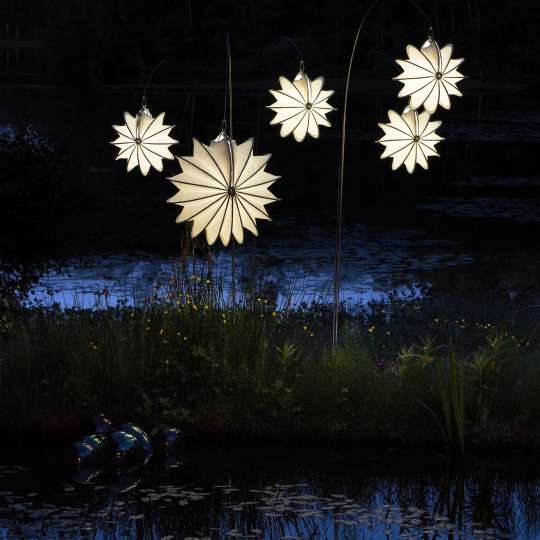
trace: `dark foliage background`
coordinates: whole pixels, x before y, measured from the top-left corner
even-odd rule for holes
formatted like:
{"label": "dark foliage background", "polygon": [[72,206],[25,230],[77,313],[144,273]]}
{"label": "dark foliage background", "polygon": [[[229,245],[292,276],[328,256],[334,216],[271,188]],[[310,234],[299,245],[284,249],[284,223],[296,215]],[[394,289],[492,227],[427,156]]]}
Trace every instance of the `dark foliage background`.
{"label": "dark foliage background", "polygon": [[[235,133],[240,140],[255,135],[261,152],[273,152],[270,170],[284,177],[275,189],[283,201],[273,208],[273,215],[309,213],[332,224],[337,168],[339,115],[333,117],[334,128],[326,131],[320,140],[298,145],[279,139],[277,131],[267,125],[272,114],[264,108],[270,101],[267,89],[275,85],[278,74],[294,75],[298,62],[294,49],[279,37],[289,36],[299,44],[312,77],[323,73],[337,93],[333,103],[340,109],[346,66],[356,27],[369,3],[365,1],[205,0],[110,0],[106,1],[66,0],[1,0],[0,11],[4,32],[0,36],[0,125],[15,128],[16,140],[0,147],[0,257],[4,264],[25,264],[64,254],[94,250],[129,248],[175,251],[179,230],[174,224],[176,210],[163,202],[174,191],[161,175],[125,174],[124,162],[114,162],[111,124],[121,122],[123,109],[135,113],[139,106],[142,88],[154,65],[165,59],[148,92],[152,112],[166,111],[168,120],[177,124],[177,155],[191,152],[191,135],[207,140],[218,133],[221,117],[226,31],[231,34],[235,91]],[[490,0],[425,0],[420,3],[432,19],[437,40],[454,43],[457,56],[465,56],[464,72],[470,77],[463,83],[464,95],[443,118],[472,128],[482,122],[484,133],[480,142],[472,136],[449,136],[442,156],[426,174],[392,173],[372,141],[378,136],[376,123],[385,120],[386,110],[405,105],[394,96],[399,85],[390,79],[400,71],[389,59],[403,57],[405,43],[422,44],[427,34],[426,22],[408,0],[382,0],[367,22],[355,63],[347,170],[346,217],[369,222],[423,227],[481,243],[531,244],[538,236],[538,226],[501,227],[495,222],[472,226],[417,212],[417,203],[427,196],[468,193],[468,180],[476,175],[529,177],[537,174],[537,142],[497,139],[502,123],[495,124],[491,111],[512,107],[502,129],[512,124],[512,114],[538,113],[540,3],[535,0],[497,2]],[[44,141],[39,150],[24,137],[29,124]],[[167,162],[166,176],[177,171],[176,163]],[[485,130],[489,136],[492,122],[494,137],[487,142]],[[525,196],[537,195],[536,187]]]}
{"label": "dark foliage background", "polygon": [[[50,66],[48,81],[94,91],[104,84],[144,81],[146,72],[161,59],[168,60],[167,75],[161,76],[171,82],[180,82],[190,77],[220,76],[223,70],[224,32],[233,34],[236,80],[256,77],[273,77],[275,69],[288,62],[293,51],[282,48],[280,58],[275,57],[276,40],[285,34],[296,40],[313,70],[322,70],[329,76],[342,77],[356,27],[369,2],[344,0],[338,1],[327,0],[298,2],[281,0],[235,1],[212,0],[201,2],[190,0],[147,0],[95,2],[86,1],[52,0],[48,2],[15,2],[18,11],[39,22],[35,32],[44,45],[40,54]],[[467,73],[476,79],[526,81],[538,81],[539,67],[537,36],[540,19],[540,4],[532,0],[501,2],[486,0],[427,0],[420,3],[431,17],[438,40],[455,42],[460,53],[467,57]],[[403,49],[403,43],[423,39],[426,31],[425,21],[407,0],[383,0],[371,15],[363,42],[373,48],[381,48],[391,55]]]}

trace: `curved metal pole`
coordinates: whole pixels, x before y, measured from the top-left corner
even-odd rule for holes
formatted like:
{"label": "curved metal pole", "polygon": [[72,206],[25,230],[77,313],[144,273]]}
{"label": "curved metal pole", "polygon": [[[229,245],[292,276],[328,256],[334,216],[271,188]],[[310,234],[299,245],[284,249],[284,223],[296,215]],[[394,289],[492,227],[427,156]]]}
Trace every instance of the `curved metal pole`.
{"label": "curved metal pole", "polygon": [[[227,131],[231,139],[233,137],[232,114],[232,64],[231,57],[229,33],[226,33],[226,58],[225,81],[224,104],[222,123],[222,130]],[[229,121],[227,124],[227,108],[229,113]]]}
{"label": "curved metal pole", "polygon": [[296,51],[299,57],[300,65],[300,71],[304,71],[304,61],[302,53],[300,49],[296,43],[293,39],[287,36],[283,36],[279,39],[287,41],[292,44]]}
{"label": "curved metal pole", "polygon": [[147,108],[146,98],[146,94],[149,84],[158,68],[165,63],[166,63],[166,60],[162,60],[154,67],[149,76],[147,80],[143,91],[142,100],[142,104],[143,108]]}
{"label": "curved metal pole", "polygon": [[[332,351],[336,351],[338,340],[338,329],[340,289],[341,255],[342,221],[343,193],[346,137],[346,127],[348,103],[352,67],[359,38],[365,23],[369,15],[381,0],[373,0],[365,12],[358,28],[353,45],[349,61],[345,88],[344,101],[342,120],[341,143],[339,175],[338,181],[337,200],[336,235],[336,248],[334,266],[333,301],[332,344]],[[426,13],[415,0],[408,1],[422,14],[429,26],[429,35],[432,36],[432,24],[430,19]]]}
{"label": "curved metal pole", "polygon": [[[230,182],[233,182],[234,167],[232,159],[232,149],[231,142],[233,135],[233,123],[232,86],[232,65],[229,32],[226,35],[226,85],[224,109],[223,121],[222,123],[226,128],[227,124],[226,118],[227,106],[227,96],[228,98],[228,110],[229,114],[228,135],[228,139],[230,147],[231,157],[231,165],[232,169],[230,173]],[[236,302],[236,244],[234,234],[231,240],[231,288],[232,306],[234,309]]]}

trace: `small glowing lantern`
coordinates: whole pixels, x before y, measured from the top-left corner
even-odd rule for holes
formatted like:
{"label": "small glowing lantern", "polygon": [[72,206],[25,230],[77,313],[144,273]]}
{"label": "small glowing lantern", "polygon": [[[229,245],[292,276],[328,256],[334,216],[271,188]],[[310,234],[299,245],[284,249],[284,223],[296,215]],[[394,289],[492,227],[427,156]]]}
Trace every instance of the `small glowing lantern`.
{"label": "small glowing lantern", "polygon": [[292,133],[297,142],[302,142],[308,134],[314,138],[319,138],[319,125],[330,127],[331,123],[327,120],[326,115],[336,109],[329,105],[327,100],[335,92],[331,90],[323,90],[324,78],[319,77],[312,81],[304,71],[303,61],[301,63],[299,72],[291,83],[285,76],[279,76],[280,90],[269,90],[276,100],[273,104],[266,107],[277,113],[270,123],[270,125],[281,124],[280,136],[285,138]]}
{"label": "small glowing lantern", "polygon": [[143,101],[143,105],[135,117],[124,111],[125,124],[120,126],[114,124],[113,128],[118,134],[118,138],[110,143],[120,149],[116,159],[126,159],[128,172],[138,166],[145,177],[148,173],[151,167],[162,173],[163,168],[162,159],[175,159],[168,147],[178,142],[170,137],[169,135],[174,126],[168,126],[163,123],[165,113],[161,113],[157,117],[153,117]]}
{"label": "small glowing lantern", "polygon": [[452,59],[453,45],[449,44],[440,49],[435,39],[429,38],[420,49],[408,44],[406,48],[408,60],[396,60],[404,72],[395,78],[404,85],[397,97],[404,97],[409,96],[409,107],[416,110],[423,105],[428,113],[433,114],[439,105],[445,109],[450,109],[450,95],[462,96],[456,85],[465,77],[457,69],[464,59]]}
{"label": "small glowing lantern", "polygon": [[177,158],[182,170],[180,174],[169,178],[180,191],[167,201],[182,206],[182,210],[176,221],[180,223],[187,221],[192,221],[191,237],[195,237],[205,230],[208,244],[212,245],[219,236],[224,246],[228,245],[232,235],[239,244],[243,243],[245,228],[257,236],[256,219],[271,220],[264,206],[278,199],[267,189],[279,178],[265,171],[266,165],[272,155],[254,156],[253,151],[254,139],[251,138],[239,145],[223,131],[208,147],[194,138],[193,156]]}
{"label": "small glowing lantern", "polygon": [[433,156],[440,156],[435,149],[435,144],[444,139],[434,132],[441,125],[440,121],[429,122],[430,114],[425,111],[421,113],[407,107],[401,115],[392,110],[388,110],[389,123],[379,125],[385,133],[377,142],[385,146],[381,159],[392,157],[392,170],[397,170],[403,163],[409,173],[413,173],[416,163],[427,170],[428,166],[427,158]]}

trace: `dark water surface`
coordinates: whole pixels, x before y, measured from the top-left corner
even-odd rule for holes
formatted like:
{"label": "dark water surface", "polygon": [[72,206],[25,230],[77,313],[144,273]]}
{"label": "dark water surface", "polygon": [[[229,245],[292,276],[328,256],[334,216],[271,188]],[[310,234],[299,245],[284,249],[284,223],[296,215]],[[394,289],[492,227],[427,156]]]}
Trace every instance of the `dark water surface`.
{"label": "dark water surface", "polygon": [[[452,110],[436,112],[441,122],[440,158],[432,158],[429,171],[392,172],[389,161],[379,159],[382,148],[374,142],[381,134],[376,122],[385,122],[388,108],[400,111],[406,102],[396,97],[397,89],[389,63],[386,80],[354,80],[351,94],[345,182],[343,257],[343,298],[363,300],[428,284],[449,284],[458,277],[469,281],[488,274],[492,280],[517,286],[540,267],[540,179],[537,158],[540,135],[540,114],[537,88],[524,82],[479,81],[464,69],[470,78],[462,82],[464,97],[452,101]],[[178,163],[167,160],[164,172],[143,177],[136,171],[125,173],[125,163],[114,160],[112,125],[121,121],[124,109],[135,113],[140,101],[140,88],[125,86],[104,86],[95,94],[80,97],[64,89],[44,87],[0,88],[6,114],[0,116],[0,128],[34,125],[43,130],[74,170],[69,183],[74,200],[66,200],[57,244],[67,257],[67,273],[47,275],[36,290],[38,299],[69,304],[95,305],[95,293],[107,291],[111,303],[127,298],[130,302],[148,294],[157,283],[166,280],[175,264],[181,229],[175,222],[178,208],[164,202],[176,191],[165,177],[178,173]],[[275,85],[275,79],[235,83],[235,136],[239,141],[254,136],[258,153],[273,153],[267,170],[282,177],[272,188],[281,200],[267,208],[275,221],[261,224],[256,253],[257,279],[269,282],[274,295],[293,293],[296,300],[328,297],[333,272],[335,195],[339,152],[340,112],[332,114],[332,127],[321,131],[321,138],[300,144],[290,139],[281,139],[265,106],[273,100],[267,90]],[[192,135],[207,142],[219,132],[222,101],[221,82],[182,81],[182,85],[153,85],[148,97],[152,112],[167,111],[167,121],[176,124],[174,154],[186,155],[192,152]],[[251,279],[252,250],[250,239],[237,250],[240,280]],[[230,284],[230,251],[214,249],[214,273]],[[342,108],[342,81],[329,79],[327,87],[337,89],[332,104]],[[203,272],[204,260],[199,260],[197,273]]]}
{"label": "dark water surface", "polygon": [[[387,294],[391,290],[408,291],[437,278],[437,274],[457,268],[463,270],[475,260],[458,241],[430,239],[424,231],[352,224],[345,227],[343,257],[343,296],[354,301],[367,300]],[[265,282],[261,287],[268,294],[284,297],[290,294],[296,300],[329,300],[333,273],[334,239],[335,230],[332,223],[323,224],[307,220],[284,218],[269,225],[273,230],[271,235],[257,240],[255,250],[250,242],[236,248],[239,282],[250,283],[253,262],[257,281]],[[44,278],[36,291],[37,297],[47,301],[55,301],[68,306],[75,304],[91,307],[106,290],[110,304],[125,299],[130,303],[151,294],[155,287],[167,282],[180,261],[179,256],[162,256],[141,252],[128,252],[99,254],[68,261],[66,270],[53,272]],[[222,280],[226,289],[231,285],[231,250],[216,249],[213,254],[212,273]],[[204,278],[210,267],[204,254],[199,254],[195,263],[195,275]],[[190,256],[185,264],[193,272],[193,264]]]}
{"label": "dark water surface", "polygon": [[540,536],[540,482],[538,463],[517,456],[503,461],[486,458],[457,466],[433,455],[415,456],[390,451],[379,453],[308,448],[259,447],[255,448],[199,448],[186,453],[183,458],[151,463],[145,471],[103,476],[75,471],[66,452],[42,451],[33,455],[3,453],[0,470],[0,539],[44,538],[155,538],[159,539],[216,538],[394,539],[403,538],[501,538],[534,539]]}
{"label": "dark water surface", "polygon": [[[392,291],[415,296],[425,285],[448,289],[461,282],[483,287],[502,285],[512,288],[525,287],[540,268],[540,253],[534,246],[496,247],[473,245],[453,237],[450,230],[446,237],[434,235],[423,229],[404,228],[350,223],[344,227],[342,257],[342,299],[353,302],[382,298]],[[332,222],[320,223],[314,218],[282,218],[264,226],[267,233],[260,236],[254,248],[250,240],[235,249],[237,290],[251,285],[253,279],[257,282],[259,294],[277,301],[331,301],[334,255],[335,226]],[[106,303],[114,306],[117,302],[136,303],[165,291],[173,273],[179,269],[181,255],[163,255],[139,251],[116,251],[68,259],[63,269],[44,276],[35,291],[34,299],[46,303],[57,302],[63,306],[92,307]],[[207,279],[209,271],[227,295],[231,285],[231,249],[213,248],[210,262],[205,252],[197,252],[194,265],[189,252],[185,262],[187,271],[198,280]]]}
{"label": "dark water surface", "polygon": [[[355,80],[351,96],[345,184],[343,254],[343,299],[362,300],[432,284],[447,286],[458,278],[490,286],[495,282],[519,286],[540,267],[540,180],[537,161],[540,127],[537,89],[524,83],[464,81],[464,97],[453,101],[451,111],[440,111],[442,141],[438,148],[442,157],[431,159],[429,171],[391,172],[389,162],[380,160],[381,147],[373,142],[380,136],[377,122],[385,121],[387,108],[401,110],[405,102],[397,98],[389,74],[388,81]],[[67,238],[65,273],[46,276],[35,291],[38,299],[69,305],[95,306],[95,294],[106,290],[110,303],[125,299],[131,303],[150,293],[155,285],[167,279],[178,260],[176,253],[182,229],[174,221],[179,209],[164,202],[176,191],[164,177],[178,173],[178,163],[166,161],[164,174],[125,173],[125,164],[114,160],[112,124],[120,122],[124,109],[134,113],[139,104],[138,87],[103,87],[93,99],[68,95],[58,100],[59,89],[29,88],[0,90],[9,111],[18,111],[0,123],[21,128],[30,123],[40,126],[73,164],[77,164],[75,189],[80,199],[66,203],[65,221],[57,244]],[[258,153],[273,153],[268,170],[283,177],[273,186],[280,201],[267,208],[275,221],[261,224],[255,259],[258,280],[264,280],[275,296],[293,294],[295,300],[327,298],[332,279],[335,229],[334,218],[340,118],[338,112],[332,116],[333,127],[321,131],[321,139],[298,144],[290,139],[281,139],[273,126],[267,125],[272,115],[265,107],[272,100],[267,91],[276,81],[237,82],[235,93],[235,134],[239,141],[255,136]],[[177,125],[175,136],[180,142],[172,149],[176,155],[187,155],[192,151],[192,135],[205,142],[216,136],[221,118],[221,82],[207,86],[195,82],[177,86],[155,85],[149,98],[152,111],[166,110],[168,121]],[[215,248],[212,271],[226,284],[230,284],[230,251]],[[237,251],[240,282],[251,279],[252,247],[250,238]],[[338,109],[343,96],[340,80],[328,80],[328,86],[338,89],[333,99]],[[196,274],[203,274],[204,257],[198,259]],[[489,275],[489,284],[478,277]],[[77,120],[84,115],[84,126]]]}

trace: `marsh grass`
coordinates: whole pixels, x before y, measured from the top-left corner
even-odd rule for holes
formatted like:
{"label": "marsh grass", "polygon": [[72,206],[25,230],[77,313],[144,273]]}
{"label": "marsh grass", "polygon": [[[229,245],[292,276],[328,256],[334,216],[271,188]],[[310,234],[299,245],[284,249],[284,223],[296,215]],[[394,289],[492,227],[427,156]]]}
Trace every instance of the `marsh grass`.
{"label": "marsh grass", "polygon": [[436,387],[440,402],[441,415],[437,414],[433,409],[420,400],[419,402],[433,417],[449,447],[458,448],[463,453],[465,449],[465,392],[464,361],[457,359],[455,353],[452,349],[447,358],[437,360],[435,364],[435,373]]}
{"label": "marsh grass", "polygon": [[0,430],[11,437],[71,438],[85,429],[87,420],[100,411],[117,421],[132,420],[151,429],[159,425],[179,425],[194,436],[248,438],[308,438],[360,440],[376,444],[447,445],[463,450],[466,444],[529,444],[539,441],[540,402],[537,390],[540,380],[538,344],[534,333],[537,312],[525,309],[531,298],[504,294],[481,299],[458,292],[444,295],[427,291],[421,296],[395,296],[365,305],[345,305],[341,344],[334,355],[331,351],[331,306],[315,302],[292,305],[286,299],[278,306],[275,299],[247,289],[231,307],[223,286],[204,274],[197,278],[178,274],[135,305],[108,305],[105,294],[92,309],[77,307],[65,310],[56,305],[28,307],[3,313],[0,347]]}

